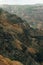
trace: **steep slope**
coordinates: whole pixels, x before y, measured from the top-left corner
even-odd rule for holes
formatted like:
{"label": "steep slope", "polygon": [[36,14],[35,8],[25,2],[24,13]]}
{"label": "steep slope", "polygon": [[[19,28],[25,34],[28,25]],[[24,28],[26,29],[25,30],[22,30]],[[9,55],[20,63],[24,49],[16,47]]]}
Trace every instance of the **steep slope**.
{"label": "steep slope", "polygon": [[37,5],[3,5],[2,8],[7,11],[11,13],[12,13],[16,14],[27,21],[33,28],[37,28],[43,30],[43,5],[39,5],[35,4]]}
{"label": "steep slope", "polygon": [[13,14],[11,14],[1,9],[0,10],[0,55],[2,55],[6,57],[11,59],[12,60],[20,61],[21,62],[25,65],[32,65],[30,64],[35,65],[33,64],[38,65],[40,65],[41,62],[42,64],[43,60],[43,31],[39,31],[41,30],[31,28],[27,22],[22,20],[21,18]]}

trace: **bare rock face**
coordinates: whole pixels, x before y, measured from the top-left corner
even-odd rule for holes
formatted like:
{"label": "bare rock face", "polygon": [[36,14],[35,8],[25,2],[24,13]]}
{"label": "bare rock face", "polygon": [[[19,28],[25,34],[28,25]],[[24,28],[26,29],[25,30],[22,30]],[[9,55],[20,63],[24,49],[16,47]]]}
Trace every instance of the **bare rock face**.
{"label": "bare rock face", "polygon": [[11,60],[0,55],[0,65],[23,65],[21,62],[17,61],[11,61]]}
{"label": "bare rock face", "polygon": [[12,61],[12,64],[15,65],[24,65],[20,62],[16,61]]}

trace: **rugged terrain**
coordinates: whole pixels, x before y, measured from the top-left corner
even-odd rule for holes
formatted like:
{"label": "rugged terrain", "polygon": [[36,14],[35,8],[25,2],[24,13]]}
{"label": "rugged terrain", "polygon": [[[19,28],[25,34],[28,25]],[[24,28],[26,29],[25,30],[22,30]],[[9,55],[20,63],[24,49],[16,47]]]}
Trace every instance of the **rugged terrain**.
{"label": "rugged terrain", "polygon": [[33,28],[37,28],[43,30],[43,5],[5,5],[1,6],[3,9],[11,13],[15,14],[19,16],[23,19],[27,21]]}
{"label": "rugged terrain", "polygon": [[25,65],[43,65],[43,30],[40,30],[31,28],[29,24],[25,21],[21,19],[21,18],[14,14],[8,13],[8,12],[1,9],[0,10],[0,55],[1,55],[12,60],[12,61],[16,60],[14,61],[18,61]]}

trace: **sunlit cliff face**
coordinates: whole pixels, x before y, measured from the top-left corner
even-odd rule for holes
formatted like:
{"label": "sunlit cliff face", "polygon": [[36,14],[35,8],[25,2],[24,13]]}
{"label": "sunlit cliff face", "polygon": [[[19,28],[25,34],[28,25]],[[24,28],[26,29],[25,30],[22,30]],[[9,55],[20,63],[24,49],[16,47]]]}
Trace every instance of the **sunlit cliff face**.
{"label": "sunlit cliff face", "polygon": [[11,61],[10,59],[6,58],[1,55],[0,56],[0,65],[24,65],[20,62],[18,61]]}

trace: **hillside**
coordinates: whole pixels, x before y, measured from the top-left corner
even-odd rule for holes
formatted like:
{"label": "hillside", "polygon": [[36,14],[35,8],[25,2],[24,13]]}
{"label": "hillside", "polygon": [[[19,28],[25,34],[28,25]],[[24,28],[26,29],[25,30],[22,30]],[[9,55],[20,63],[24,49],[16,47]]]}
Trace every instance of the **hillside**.
{"label": "hillside", "polygon": [[1,55],[12,60],[12,61],[16,60],[14,61],[18,61],[25,65],[32,65],[30,64],[35,65],[42,65],[43,63],[43,30],[40,30],[31,28],[27,22],[21,19],[21,18],[14,14],[11,14],[1,9],[0,10],[0,55]]}
{"label": "hillside", "polygon": [[27,21],[33,28],[37,28],[43,30],[43,5],[3,5],[2,8],[7,11],[11,13],[15,14],[19,16],[23,19]]}

